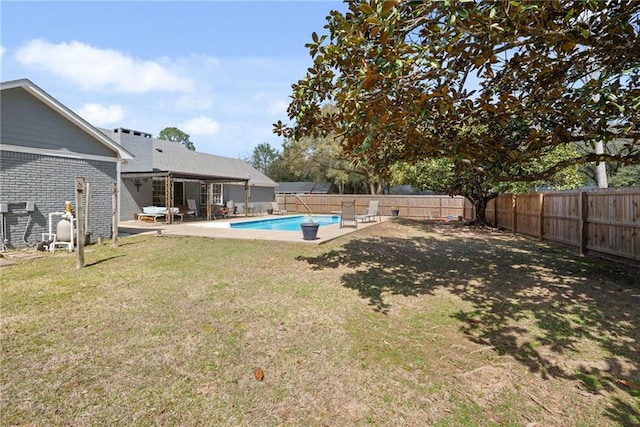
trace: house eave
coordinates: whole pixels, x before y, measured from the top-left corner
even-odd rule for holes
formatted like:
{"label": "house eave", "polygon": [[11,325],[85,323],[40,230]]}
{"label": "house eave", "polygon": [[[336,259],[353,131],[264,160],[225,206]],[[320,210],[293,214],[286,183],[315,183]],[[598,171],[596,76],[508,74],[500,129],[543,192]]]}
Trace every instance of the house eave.
{"label": "house eave", "polygon": [[23,89],[65,118],[95,139],[116,153],[118,159],[124,161],[133,159],[134,157],[130,152],[109,138],[92,125],[83,119],[71,110],[66,107],[42,89],[28,79],[20,79],[11,81],[3,82],[0,85],[0,90],[19,88]]}
{"label": "house eave", "polygon": [[236,183],[240,183],[244,184],[250,180],[236,177],[221,176],[215,175],[198,174],[174,171],[163,171],[156,170],[152,171],[126,172],[121,172],[121,178],[142,178],[165,177],[170,177],[176,179],[192,179],[210,182]]}

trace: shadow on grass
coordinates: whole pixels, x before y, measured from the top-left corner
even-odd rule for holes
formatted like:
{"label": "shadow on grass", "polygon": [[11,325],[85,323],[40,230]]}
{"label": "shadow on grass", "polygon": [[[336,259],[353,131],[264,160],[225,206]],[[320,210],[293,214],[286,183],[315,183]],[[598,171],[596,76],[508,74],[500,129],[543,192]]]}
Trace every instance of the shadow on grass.
{"label": "shadow on grass", "polygon": [[[352,240],[318,257],[303,259],[314,269],[348,267],[349,271],[342,276],[343,286],[357,291],[377,312],[386,313],[391,307],[385,295],[419,296],[431,294],[442,287],[473,305],[473,309],[456,313],[455,317],[463,322],[461,330],[471,341],[494,348],[499,354],[509,354],[543,378],[558,377],[581,381],[588,392],[592,386],[610,390],[617,386],[600,375],[605,372],[615,377],[624,372],[637,382],[640,378],[640,279],[629,269],[606,263],[579,257],[561,248],[550,247],[531,240],[515,239],[506,234],[484,231],[472,234],[457,225],[440,235],[431,233],[409,238],[395,237],[370,237]],[[578,352],[585,340],[593,342],[613,356],[592,366],[567,365],[564,359],[570,359],[573,352]],[[624,424],[626,418],[621,414],[638,413],[620,401],[620,406],[612,407],[607,416]],[[442,232],[447,226],[414,222],[404,222],[409,231],[433,232],[437,226]],[[598,381],[597,385],[586,384],[590,374]],[[573,375],[576,369],[585,369],[584,377]]]}
{"label": "shadow on grass", "polygon": [[85,268],[88,267],[92,267],[111,260],[123,257],[126,256],[121,254],[122,255],[116,255],[101,259],[90,263],[86,263],[84,266]]}

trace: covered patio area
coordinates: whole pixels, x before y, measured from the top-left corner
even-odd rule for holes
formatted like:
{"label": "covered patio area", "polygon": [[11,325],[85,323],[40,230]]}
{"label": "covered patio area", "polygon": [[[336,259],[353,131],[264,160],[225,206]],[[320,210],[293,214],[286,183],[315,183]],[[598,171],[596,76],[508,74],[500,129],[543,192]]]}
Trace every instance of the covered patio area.
{"label": "covered patio area", "polygon": [[[196,217],[200,217],[209,221],[216,219],[216,212],[223,208],[224,204],[219,200],[214,200],[213,195],[213,186],[217,184],[229,184],[242,185],[244,188],[244,198],[243,202],[244,206],[248,206],[250,193],[249,184],[250,177],[244,178],[228,176],[206,175],[201,174],[172,171],[155,171],[151,172],[122,172],[122,180],[133,180],[135,186],[139,186],[139,182],[142,180],[162,182],[164,195],[163,200],[166,211],[163,221],[168,224],[181,221],[185,216],[183,212],[177,216],[173,208],[180,208],[183,206],[176,206],[176,183],[180,183],[184,185],[189,184],[197,186],[206,186],[206,199],[205,208],[202,216],[200,216],[200,212],[196,212]],[[249,209],[244,209],[245,216],[249,216]]]}

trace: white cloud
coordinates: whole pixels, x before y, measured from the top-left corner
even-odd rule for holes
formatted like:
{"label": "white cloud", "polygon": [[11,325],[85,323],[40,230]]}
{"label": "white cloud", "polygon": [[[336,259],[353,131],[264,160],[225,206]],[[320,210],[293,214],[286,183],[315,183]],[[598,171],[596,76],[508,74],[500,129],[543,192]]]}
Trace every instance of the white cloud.
{"label": "white cloud", "polygon": [[285,101],[280,100],[272,103],[267,107],[267,110],[268,114],[273,115],[279,115],[286,116],[287,110],[289,104]]}
{"label": "white cloud", "polygon": [[99,126],[116,123],[120,123],[124,117],[124,110],[121,106],[117,105],[103,106],[99,104],[90,103],[82,106],[78,111],[78,115],[80,116],[90,123],[95,126]]}
{"label": "white cloud", "polygon": [[219,123],[207,117],[201,116],[200,117],[194,118],[180,125],[179,128],[190,134],[199,135],[213,135],[218,133],[220,128]]}
{"label": "white cloud", "polygon": [[103,89],[134,93],[141,93],[155,91],[189,91],[193,89],[194,85],[192,81],[174,74],[167,67],[155,62],[131,57],[115,50],[97,48],[77,41],[55,44],[40,40],[31,40],[19,49],[16,54],[16,58],[21,64],[35,66],[68,79],[77,84],[84,89]]}
{"label": "white cloud", "polygon": [[2,58],[6,52],[7,51],[4,47],[0,45],[0,58]]}

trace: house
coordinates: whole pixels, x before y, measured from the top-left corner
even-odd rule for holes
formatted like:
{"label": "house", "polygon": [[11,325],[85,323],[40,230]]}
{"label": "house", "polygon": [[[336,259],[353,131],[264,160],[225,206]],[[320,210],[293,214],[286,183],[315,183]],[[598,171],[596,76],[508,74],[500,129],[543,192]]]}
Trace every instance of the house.
{"label": "house", "polygon": [[118,224],[113,214],[118,211],[113,205],[114,186],[119,187],[122,163],[133,158],[132,154],[66,107],[28,79],[0,82],[0,221],[1,225],[0,250],[32,246],[42,239],[42,233],[48,232],[51,213],[65,211],[65,201],[71,201],[75,212],[76,186],[76,177],[83,177],[90,186],[89,208],[88,223],[87,232],[96,237],[109,237],[113,234],[112,224]]}
{"label": "house", "polygon": [[195,200],[200,217],[210,217],[217,206],[221,206],[230,200],[246,212],[245,206],[259,210],[266,210],[274,199],[274,189],[278,184],[242,160],[192,151],[178,143],[154,138],[148,133],[122,128],[100,129],[105,135],[134,154],[135,158],[123,166],[121,177],[122,181],[122,193],[121,216],[122,220],[133,219],[146,206],[180,207],[185,210],[189,199]]}

